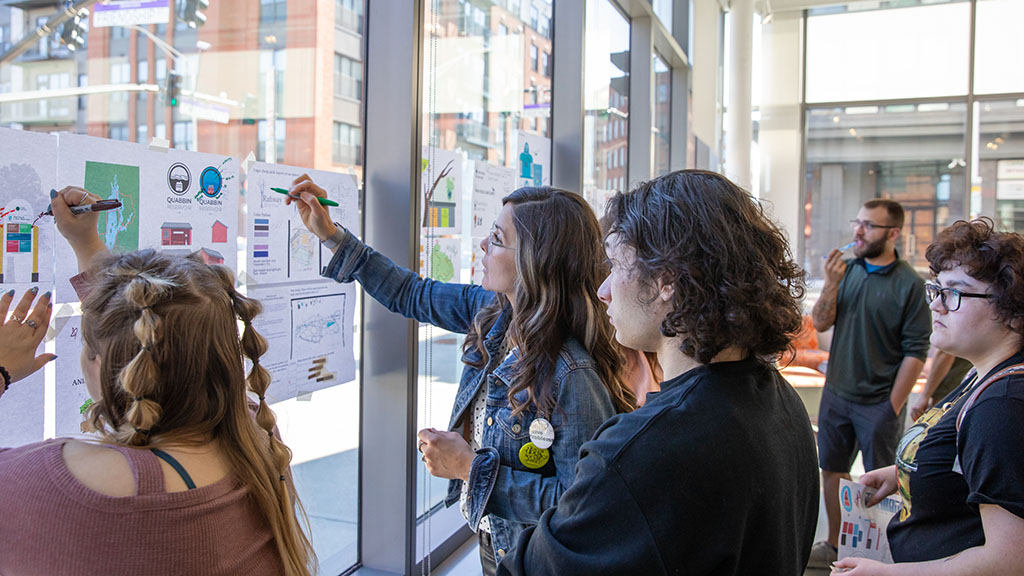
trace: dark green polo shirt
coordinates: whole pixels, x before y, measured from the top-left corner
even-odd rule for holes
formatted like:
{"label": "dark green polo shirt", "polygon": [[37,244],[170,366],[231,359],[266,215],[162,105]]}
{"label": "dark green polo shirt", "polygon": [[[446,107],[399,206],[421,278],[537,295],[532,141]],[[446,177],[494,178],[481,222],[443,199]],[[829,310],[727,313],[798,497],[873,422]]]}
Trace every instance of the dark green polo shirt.
{"label": "dark green polo shirt", "polygon": [[931,330],[931,315],[926,300],[923,280],[909,264],[900,259],[869,274],[864,259],[847,259],[847,268],[838,292],[836,318],[827,370],[826,387],[838,396],[853,402],[871,404],[887,399],[903,358],[909,356],[924,360],[927,355]]}

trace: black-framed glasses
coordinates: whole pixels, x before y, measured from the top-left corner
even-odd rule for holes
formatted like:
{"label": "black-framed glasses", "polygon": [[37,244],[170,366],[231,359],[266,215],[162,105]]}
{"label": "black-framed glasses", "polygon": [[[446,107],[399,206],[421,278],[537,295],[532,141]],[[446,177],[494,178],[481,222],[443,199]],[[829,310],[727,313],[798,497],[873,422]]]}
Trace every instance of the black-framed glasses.
{"label": "black-framed glasses", "polygon": [[948,312],[954,312],[958,310],[961,304],[961,298],[977,298],[988,299],[993,296],[990,294],[970,293],[961,291],[954,288],[942,287],[932,283],[925,283],[926,297],[929,303],[933,302],[937,297]]}
{"label": "black-framed glasses", "polygon": [[851,228],[855,230],[859,228],[863,227],[865,231],[870,232],[876,229],[883,229],[898,228],[898,226],[877,224],[870,221],[865,221],[854,219],[850,221]]}

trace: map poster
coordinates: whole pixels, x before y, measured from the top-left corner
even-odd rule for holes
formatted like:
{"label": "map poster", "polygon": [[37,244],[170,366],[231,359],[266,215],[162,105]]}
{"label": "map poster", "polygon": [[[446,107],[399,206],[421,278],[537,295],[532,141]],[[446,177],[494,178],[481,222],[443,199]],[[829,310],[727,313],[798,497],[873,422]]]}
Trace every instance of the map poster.
{"label": "map poster", "polygon": [[460,281],[461,239],[457,238],[422,236],[420,244],[420,276],[448,283]]}
{"label": "map poster", "polygon": [[[120,200],[122,207],[99,213],[98,231],[107,248],[116,253],[151,248],[173,254],[198,254],[207,264],[222,264],[234,269],[237,263],[238,165],[232,157],[179,150],[153,151],[142,145],[66,133],[59,134],[56,187],[79,186],[100,198]],[[78,272],[73,250],[65,240],[59,238],[56,243],[56,302],[75,302],[78,298],[68,280]]]}
{"label": "map poster", "polygon": [[295,179],[307,173],[314,182],[325,190],[329,199],[337,202],[340,206],[327,208],[332,218],[350,230],[358,230],[358,187],[354,175],[313,170],[290,166],[257,162],[252,164],[248,171],[247,273],[250,279],[249,285],[316,280],[321,279],[320,272],[330,261],[333,252],[322,247],[317,237],[305,228],[295,205],[285,206],[286,196],[275,191],[271,188],[289,189]]}
{"label": "map poster", "polygon": [[34,286],[44,292],[53,288],[55,226],[52,216],[39,216],[49,206],[49,191],[56,186],[57,136],[0,127],[0,139],[4,144],[0,149],[0,289],[6,290],[15,289],[19,294]]}
{"label": "map poster", "polygon": [[253,327],[268,341],[268,351],[259,361],[271,374],[272,380],[267,395],[270,402],[278,402],[348,382],[355,379],[354,341],[355,285],[329,281],[309,284],[282,286],[249,286],[248,296],[260,300],[264,312],[253,321]]}
{"label": "map poster", "polygon": [[855,557],[863,557],[890,564],[893,562],[886,534],[886,530],[890,520],[901,508],[901,500],[891,496],[869,509],[865,504],[873,490],[861,484],[841,479],[840,488],[841,521],[838,554],[838,558]]}

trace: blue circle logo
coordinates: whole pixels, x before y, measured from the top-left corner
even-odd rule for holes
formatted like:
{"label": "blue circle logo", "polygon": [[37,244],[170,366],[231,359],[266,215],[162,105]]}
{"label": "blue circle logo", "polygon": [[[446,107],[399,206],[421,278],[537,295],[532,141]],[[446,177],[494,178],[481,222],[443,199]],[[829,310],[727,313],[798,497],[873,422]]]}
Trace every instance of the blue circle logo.
{"label": "blue circle logo", "polygon": [[843,508],[848,512],[852,511],[853,504],[852,499],[851,491],[849,486],[844,486],[841,491],[841,500]]}
{"label": "blue circle logo", "polygon": [[220,196],[223,183],[223,179],[221,173],[215,168],[211,166],[204,169],[201,174],[200,179],[200,192],[207,197],[212,198],[216,198]]}

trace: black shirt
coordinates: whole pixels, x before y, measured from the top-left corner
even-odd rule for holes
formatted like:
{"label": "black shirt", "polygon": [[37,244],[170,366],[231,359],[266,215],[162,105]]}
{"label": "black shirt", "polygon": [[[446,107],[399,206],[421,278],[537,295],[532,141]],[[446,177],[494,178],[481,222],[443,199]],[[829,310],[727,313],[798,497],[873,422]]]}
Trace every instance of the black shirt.
{"label": "black shirt", "polygon": [[498,574],[560,575],[732,575],[762,573],[799,576],[806,564],[816,526],[819,496],[817,464],[813,436],[806,411],[797,394],[775,369],[750,360],[701,366],[663,384],[661,392],[649,394],[645,405],[633,413],[613,416],[582,449],[574,483],[562,496],[557,506],[544,512],[537,526],[527,529],[499,567]]}
{"label": "black shirt", "polygon": [[[1024,375],[1012,375],[993,383],[979,396],[962,421],[958,450],[955,420],[978,378],[972,378],[959,386],[940,404],[923,415],[905,434],[897,451],[897,469],[903,508],[890,522],[887,533],[895,562],[916,562],[946,558],[969,548],[984,544],[985,538],[979,508],[980,503],[996,505],[1019,517],[1024,517]],[[1024,349],[994,368],[992,374],[1012,365],[1024,362]],[[958,455],[963,474],[954,471],[954,463]]]}
{"label": "black shirt", "polygon": [[924,281],[907,262],[900,260],[873,272],[868,272],[864,259],[846,260],[847,267],[837,295],[835,324],[827,371],[826,388],[847,401],[864,404],[876,404],[888,398],[900,366],[905,356],[926,359],[931,331],[931,316],[925,296]]}

